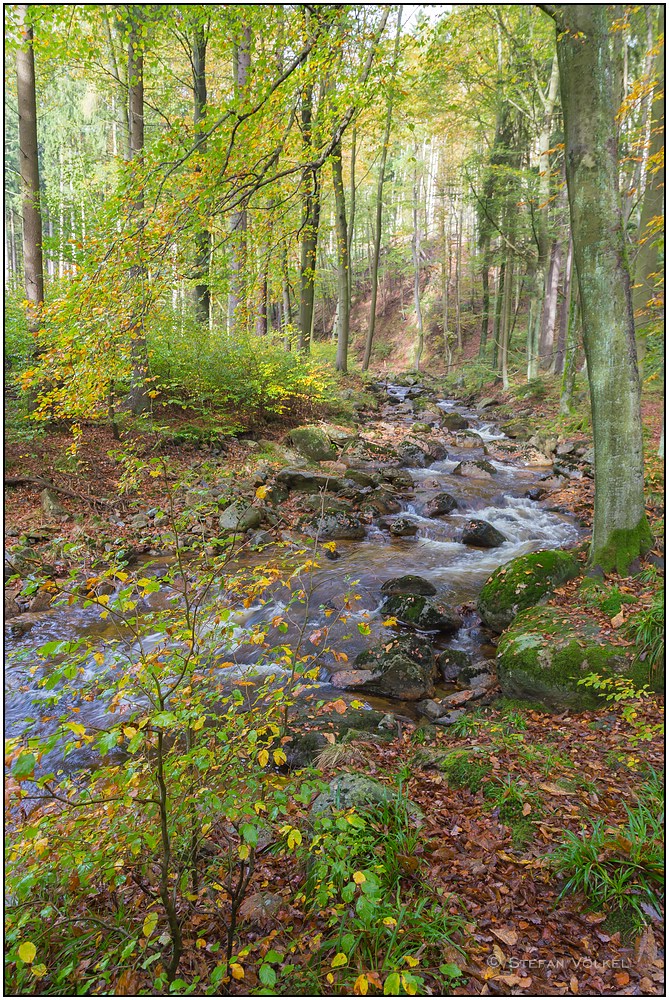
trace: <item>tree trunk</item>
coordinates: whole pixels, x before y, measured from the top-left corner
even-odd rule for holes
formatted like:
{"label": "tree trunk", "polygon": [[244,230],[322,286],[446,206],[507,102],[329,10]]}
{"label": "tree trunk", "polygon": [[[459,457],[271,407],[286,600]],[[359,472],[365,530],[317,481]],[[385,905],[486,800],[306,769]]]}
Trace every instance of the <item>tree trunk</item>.
{"label": "tree trunk", "polygon": [[353,274],[352,260],[353,238],[355,219],[356,197],[355,172],[356,164],[356,154],[357,132],[355,127],[353,127],[352,134],[352,140],[350,164],[350,177],[349,190],[350,196],[348,232],[348,242],[347,247],[349,267],[348,270],[348,300],[349,314],[352,306]]}
{"label": "tree trunk", "polygon": [[288,269],[288,260],[287,249],[284,242],[281,254],[282,286],[282,330],[284,338],[284,346],[287,351],[291,351],[292,347],[291,339],[292,319],[292,314],[290,294],[290,287]]}
{"label": "tree trunk", "polygon": [[24,275],[28,328],[35,333],[39,326],[39,309],[44,300],[44,284],[42,246],[42,220],[40,206],[40,191],[35,80],[35,70],[32,25],[27,22],[28,5],[21,3],[18,7],[18,16],[22,37],[21,44],[16,53],[17,77],[17,96],[19,120],[19,152],[22,198]]}
{"label": "tree trunk", "polygon": [[394,94],[394,83],[398,60],[401,32],[402,4],[398,8],[394,53],[389,95],[388,95],[385,126],[377,184],[373,258],[371,264],[371,292],[370,315],[362,367],[363,372],[368,369],[371,357],[375,328],[378,285],[378,273],[382,232],[382,224],[383,204],[382,200],[386,166],[392,122],[392,113]]}
{"label": "tree trunk", "polygon": [[332,162],[333,182],[335,201],[335,218],[337,249],[337,284],[338,298],[337,321],[337,341],[336,370],[343,372],[347,371],[349,332],[349,274],[348,239],[345,196],[343,178],[341,141],[333,149]]}
{"label": "tree trunk", "polygon": [[634,276],[633,303],[639,356],[642,360],[645,353],[644,331],[656,311],[651,305],[656,293],[656,284],[663,270],[664,169],[664,120],[665,108],[664,85],[664,44],[656,56],[655,71],[657,78],[651,115],[651,133],[649,153],[649,167],[639,227],[640,242],[634,266]]}
{"label": "tree trunk", "polygon": [[496,369],[498,364],[503,297],[505,285],[505,269],[506,265],[504,261],[500,266],[498,276],[496,288],[494,316],[492,367]]}
{"label": "tree trunk", "polygon": [[[243,207],[231,214],[230,223],[231,245],[228,305],[228,329],[233,336],[237,336],[244,325],[243,307],[245,296],[245,283],[246,245],[248,222],[246,207]],[[246,90],[250,65],[251,29],[248,25],[243,27],[241,41],[234,47],[233,56],[236,99],[242,101]]]}
{"label": "tree trunk", "polygon": [[460,353],[463,347],[461,325],[461,297],[460,293],[461,275],[462,237],[462,228],[463,216],[462,207],[460,207],[457,219],[456,242],[455,283],[455,326],[457,349]]}
{"label": "tree trunk", "polygon": [[595,510],[589,562],[607,572],[627,573],[631,563],[653,543],[644,508],[644,478],[640,390],[636,358],[630,279],[625,260],[625,247],[619,191],[615,111],[609,45],[609,9],[601,5],[576,4],[545,8],[555,14],[562,103],[565,122],[566,167],[575,263],[580,289],[584,344],[590,388],[595,456]]}
{"label": "tree trunk", "polygon": [[490,262],[490,239],[488,237],[484,239],[482,246],[482,262],[481,271],[482,293],[482,319],[479,350],[479,359],[484,356],[489,334],[490,291],[489,286]]}
{"label": "tree trunk", "polygon": [[577,327],[577,323],[579,316],[579,306],[578,299],[574,295],[566,332],[566,354],[561,387],[560,406],[560,414],[567,417],[572,411],[572,402],[576,373],[578,366],[579,338]]}
{"label": "tree trunk", "polygon": [[563,297],[561,306],[557,344],[552,371],[556,374],[561,374],[564,368],[565,355],[569,324],[570,311],[571,307],[573,244],[570,236],[565,267]]}
{"label": "tree trunk", "polygon": [[[203,123],[207,101],[206,70],[206,53],[207,41],[204,26],[198,23],[194,30],[192,45],[192,68],[193,78],[195,139],[200,140],[199,155],[204,155],[206,142],[202,139]],[[201,229],[195,236],[195,264],[193,275],[196,283],[193,291],[196,320],[208,324],[210,315],[210,299],[209,276],[211,245],[211,233],[206,229]]]}
{"label": "tree trunk", "polygon": [[503,387],[505,391],[509,389],[508,370],[508,354],[511,325],[513,289],[513,278],[515,262],[512,249],[508,247],[507,252],[507,257],[505,271],[504,289],[501,322],[500,343],[500,366],[503,382]]}
{"label": "tree trunk", "polygon": [[414,172],[413,195],[413,239],[412,244],[414,272],[414,304],[418,334],[414,359],[414,368],[418,372],[422,355],[424,338],[420,288],[421,256],[421,246],[419,216],[419,181],[416,166]]}
{"label": "tree trunk", "polygon": [[[142,10],[134,6],[128,8],[129,23],[128,52],[128,159],[141,167],[143,158],[144,134],[143,44],[140,31]],[[140,288],[138,313],[132,318],[130,327],[132,372],[128,404],[133,414],[144,412],[151,405],[147,387],[148,363],[146,341],[143,319],[144,307],[143,300],[146,271],[142,264],[131,266],[130,277]],[[132,207],[139,232],[137,243],[141,243],[142,224],[141,219],[144,207],[143,195],[139,192]]]}
{"label": "tree trunk", "polygon": [[[303,197],[303,215],[301,235],[299,329],[298,350],[304,353],[309,353],[314,319],[314,301],[319,221],[320,217],[320,179],[318,169],[306,169],[302,178]],[[301,123],[303,143],[307,159],[311,157],[313,118],[313,85],[309,84],[303,89],[301,105]]]}
{"label": "tree trunk", "polygon": [[551,248],[549,265],[544,286],[544,294],[539,341],[539,354],[542,367],[549,367],[552,363],[554,355],[554,340],[557,311],[558,290],[562,259],[562,249],[560,240],[555,239]]}

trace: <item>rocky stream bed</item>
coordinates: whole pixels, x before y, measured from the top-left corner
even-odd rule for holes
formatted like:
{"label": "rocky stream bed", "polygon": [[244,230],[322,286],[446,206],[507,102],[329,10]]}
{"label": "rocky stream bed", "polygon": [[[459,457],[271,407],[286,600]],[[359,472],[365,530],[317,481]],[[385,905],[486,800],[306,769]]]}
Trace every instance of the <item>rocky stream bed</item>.
{"label": "rocky stream bed", "polygon": [[[250,478],[236,483],[237,497],[227,496],[218,519],[194,511],[189,533],[205,545],[226,532],[245,541],[229,569],[279,557],[289,564],[292,552],[312,545],[321,565],[310,573],[299,621],[284,615],[291,594],[279,584],[270,599],[235,610],[240,628],[266,627],[266,644],[306,642],[326,630],[327,640],[317,660],[320,671],[317,698],[364,702],[335,720],[340,733],[348,727],[395,730],[395,719],[421,719],[447,726],[468,706],[495,692],[495,634],[501,630],[491,609],[476,608],[482,586],[499,567],[528,553],[574,547],[583,533],[572,515],[551,506],[550,490],[590,459],[587,454],[546,442],[516,420],[505,425],[512,439],[486,416],[487,400],[474,409],[433,394],[409,377],[404,385],[374,385],[374,412],[359,430],[325,424],[293,429],[282,446],[267,442],[269,461],[258,461]],[[33,654],[44,642],[92,637],[104,654],[90,659],[91,676],[112,668],[104,647],[119,632],[100,618],[99,608],[73,603],[16,615],[6,623],[8,654],[6,724],[9,735],[18,736],[36,715],[34,675],[50,668]],[[256,666],[248,645],[226,646],[220,657],[236,666],[226,674],[231,685],[282,670],[275,664]],[[144,575],[159,579],[173,558],[169,551],[155,549],[130,561]],[[103,726],[108,706],[102,700],[81,702],[78,718],[85,726]],[[134,515],[139,530],[161,516],[151,510]],[[147,609],[159,607],[169,598],[159,592],[147,599]],[[270,624],[283,614],[289,625],[281,634]],[[346,604],[346,595],[355,595],[345,615],[333,614]],[[314,694],[305,695],[305,718]]]}

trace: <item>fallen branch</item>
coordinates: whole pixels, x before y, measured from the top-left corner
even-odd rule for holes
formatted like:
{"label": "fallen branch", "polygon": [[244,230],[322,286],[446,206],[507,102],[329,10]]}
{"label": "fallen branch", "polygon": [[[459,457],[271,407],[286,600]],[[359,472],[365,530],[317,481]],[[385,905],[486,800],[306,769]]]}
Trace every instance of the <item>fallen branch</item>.
{"label": "fallen branch", "polygon": [[60,486],[42,477],[30,476],[11,476],[4,478],[4,485],[9,487],[27,484],[37,486],[43,489],[48,489],[68,497],[83,501],[93,505],[106,506],[113,506],[113,502],[107,499],[75,492],[65,487]]}

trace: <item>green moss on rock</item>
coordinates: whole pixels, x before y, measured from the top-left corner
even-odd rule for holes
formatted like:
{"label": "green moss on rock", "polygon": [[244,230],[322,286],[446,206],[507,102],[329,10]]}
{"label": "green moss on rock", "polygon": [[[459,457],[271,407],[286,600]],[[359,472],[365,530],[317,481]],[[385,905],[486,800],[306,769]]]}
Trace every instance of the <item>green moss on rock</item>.
{"label": "green moss on rock", "polygon": [[492,630],[500,631],[509,626],[519,612],[536,604],[544,597],[553,592],[554,588],[579,575],[579,565],[573,554],[559,550],[547,550],[522,556],[498,568],[486,582],[481,590],[477,604],[478,612],[484,624]]}
{"label": "green moss on rock", "polygon": [[586,617],[567,614],[556,608],[535,608],[522,611],[500,639],[497,651],[497,674],[502,691],[509,697],[538,701],[551,709],[569,709],[585,710],[598,707],[604,700],[600,693],[578,683],[587,675],[593,673],[603,677],[630,677],[638,684],[649,683],[648,669],[632,661],[625,647],[616,646],[604,639],[594,621]]}

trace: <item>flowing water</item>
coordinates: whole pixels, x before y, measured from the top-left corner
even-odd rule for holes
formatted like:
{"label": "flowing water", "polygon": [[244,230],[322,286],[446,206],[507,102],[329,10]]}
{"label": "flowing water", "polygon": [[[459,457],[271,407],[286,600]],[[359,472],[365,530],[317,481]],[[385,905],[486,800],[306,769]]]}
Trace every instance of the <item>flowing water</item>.
{"label": "flowing water", "polygon": [[[472,433],[457,435],[458,445],[448,449],[448,457],[424,469],[409,469],[416,490],[399,496],[403,512],[383,518],[386,524],[403,515],[417,523],[416,536],[395,538],[376,523],[368,526],[365,540],[337,542],[338,560],[324,562],[302,582],[309,599],[294,612],[286,612],[287,593],[279,587],[270,602],[236,612],[240,627],[268,622],[281,613],[292,622],[284,635],[269,625],[267,639],[270,644],[293,643],[319,629],[329,628],[327,644],[353,661],[357,653],[395,634],[381,623],[381,583],[392,577],[415,573],[430,581],[437,589],[437,599],[461,609],[465,625],[450,639],[434,638],[438,649],[447,645],[467,651],[476,659],[494,655],[475,613],[474,602],[483,583],[496,567],[528,551],[572,546],[582,534],[572,517],[551,510],[525,496],[547,471],[486,455],[497,472],[488,479],[472,479],[453,474],[459,461],[484,457],[483,446],[505,440],[498,428],[458,405],[456,410],[469,419]],[[100,620],[99,609],[74,605],[51,610],[23,635],[9,622],[6,637],[7,653],[5,717],[7,735],[19,735],[29,720],[41,715],[32,702],[37,692],[36,678],[49,672],[49,662],[39,659],[33,652],[46,642],[87,636],[106,654],[101,664],[92,655],[86,669],[90,677],[121,668],[110,653],[112,640],[118,640],[118,628]],[[473,517],[487,521],[504,534],[506,541],[498,548],[484,549],[463,545],[459,540],[465,522]],[[232,685],[254,670],[248,644],[238,648],[228,640],[227,648],[220,650],[221,659],[240,661],[226,676]],[[104,727],[109,721],[107,701],[102,696],[92,701],[81,701],[77,718],[83,725]],[[428,518],[420,514],[426,501],[440,492],[448,492],[458,500],[458,508],[446,517]],[[327,683],[328,671],[338,667],[331,653],[320,654],[323,698],[334,693]],[[413,713],[410,705],[368,697],[370,706],[404,715]],[[385,420],[408,427],[415,418],[389,406],[382,415]],[[333,612],[341,608],[345,593],[357,595],[343,622]],[[167,560],[155,560],[141,572],[161,576]],[[169,601],[168,594],[154,594],[146,604],[156,607]],[[386,387],[402,403],[409,391],[396,385]],[[456,407],[450,400],[437,404],[446,412]],[[364,621],[371,633],[363,636],[356,626]],[[127,638],[125,653],[132,656],[133,642]],[[151,635],[143,638],[144,649],[151,647]],[[48,732],[48,723],[39,723],[37,731]],[[269,547],[261,558],[273,558]]]}

